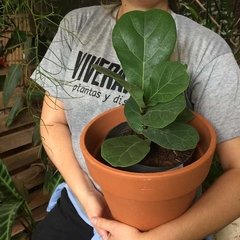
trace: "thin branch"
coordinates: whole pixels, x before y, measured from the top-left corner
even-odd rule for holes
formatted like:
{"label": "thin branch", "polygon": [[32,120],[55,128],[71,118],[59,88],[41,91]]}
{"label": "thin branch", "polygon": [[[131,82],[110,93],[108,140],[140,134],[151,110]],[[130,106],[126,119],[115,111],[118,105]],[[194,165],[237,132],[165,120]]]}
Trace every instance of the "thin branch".
{"label": "thin branch", "polygon": [[[208,15],[212,22],[216,25],[220,32],[221,26],[219,24],[214,18],[211,14],[208,14]],[[195,1],[203,11],[207,12],[207,10],[204,6],[199,0],[195,0]]]}

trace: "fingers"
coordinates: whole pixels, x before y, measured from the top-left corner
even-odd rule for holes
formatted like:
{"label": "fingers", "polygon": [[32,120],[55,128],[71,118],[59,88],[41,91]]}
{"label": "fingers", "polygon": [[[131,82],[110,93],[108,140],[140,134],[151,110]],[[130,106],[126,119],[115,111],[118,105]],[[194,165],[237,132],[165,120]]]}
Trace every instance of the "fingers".
{"label": "fingers", "polygon": [[100,229],[96,227],[95,228],[96,230],[103,240],[108,240],[109,239],[109,235],[110,235],[106,230]]}
{"label": "fingers", "polygon": [[116,221],[105,219],[106,218],[94,217],[91,220],[92,224],[97,228],[100,228],[106,230],[106,231],[111,232],[112,228],[113,229],[115,222]]}
{"label": "fingers", "polygon": [[119,240],[125,240],[140,239],[141,232],[137,229],[128,225],[124,224],[114,220],[111,220],[99,217],[95,217],[91,219],[91,221],[93,225],[97,230],[101,229],[101,231],[104,230],[104,234],[103,235],[99,232],[103,240],[112,240],[110,239]]}
{"label": "fingers", "polygon": [[111,235],[110,233],[113,231],[115,223],[115,221],[102,218],[98,217],[95,217],[91,219],[91,221],[93,225],[97,230],[98,232],[101,236],[103,240],[109,240]]}

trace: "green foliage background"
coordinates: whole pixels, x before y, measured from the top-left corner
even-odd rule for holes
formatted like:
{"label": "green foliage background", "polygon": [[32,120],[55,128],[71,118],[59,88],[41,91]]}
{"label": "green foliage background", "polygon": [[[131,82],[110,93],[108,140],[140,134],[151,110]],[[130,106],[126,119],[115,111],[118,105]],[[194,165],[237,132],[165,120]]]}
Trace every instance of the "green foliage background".
{"label": "green foliage background", "polygon": [[179,12],[184,15],[191,18],[197,22],[198,22],[206,27],[211,29],[223,37],[230,46],[235,56],[236,60],[240,63],[240,1],[238,0],[193,0],[191,1],[179,0],[178,3]]}

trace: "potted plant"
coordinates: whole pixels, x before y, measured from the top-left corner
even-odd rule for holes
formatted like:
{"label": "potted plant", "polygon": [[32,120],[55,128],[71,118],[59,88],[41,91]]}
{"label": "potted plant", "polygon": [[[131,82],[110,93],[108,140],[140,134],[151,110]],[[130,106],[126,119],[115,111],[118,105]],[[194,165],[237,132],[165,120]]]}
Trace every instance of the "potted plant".
{"label": "potted plant", "polygon": [[[84,129],[81,135],[80,146],[86,161],[90,174],[96,183],[100,186],[114,218],[120,221],[136,227],[141,230],[148,230],[177,217],[187,210],[196,195],[196,191],[208,174],[216,144],[216,136],[212,127],[206,119],[196,113],[192,113],[187,108],[184,93],[189,83],[189,79],[185,65],[169,60],[176,44],[176,28],[174,20],[170,14],[164,11],[156,9],[147,11],[135,11],[124,14],[116,24],[113,31],[113,44],[126,76],[127,82],[120,76],[99,66],[94,66],[98,71],[112,77],[128,91],[130,96],[125,105],[105,112],[93,119]],[[170,170],[168,165],[164,165],[166,161],[160,160],[160,170],[149,172],[136,172],[136,164],[143,163],[148,166],[149,158],[146,164],[146,160],[151,152],[153,146],[160,146],[157,151],[157,155],[161,155],[166,149],[177,157],[183,153],[191,156],[193,152],[193,162],[185,166],[185,159],[175,165],[171,164],[170,168],[178,168]],[[111,137],[104,141],[111,129],[126,121],[131,129],[126,136]],[[122,168],[131,167],[127,171]],[[99,153],[101,148],[101,157]]]}

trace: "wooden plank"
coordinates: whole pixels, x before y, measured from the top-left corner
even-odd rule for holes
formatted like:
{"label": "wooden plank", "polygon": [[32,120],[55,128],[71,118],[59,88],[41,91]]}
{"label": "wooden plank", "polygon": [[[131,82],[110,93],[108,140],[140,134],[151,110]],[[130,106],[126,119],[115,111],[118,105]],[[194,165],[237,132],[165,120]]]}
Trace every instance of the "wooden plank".
{"label": "wooden plank", "polygon": [[[47,205],[50,198],[50,196],[46,194],[43,194],[43,193],[42,189],[39,189],[30,194],[30,200],[28,204],[30,209],[32,210],[32,214],[35,221],[35,222],[39,222],[40,221],[45,217],[47,213],[46,212]],[[14,224],[12,230],[12,236],[16,235],[25,230],[24,226],[21,223],[19,219],[17,219]]]}
{"label": "wooden plank", "polygon": [[5,136],[0,137],[0,154],[10,150],[15,149],[22,146],[29,144],[33,143],[32,142],[33,127],[31,127],[27,129],[24,129],[15,133],[10,134]]}
{"label": "wooden plank", "polygon": [[7,67],[3,67],[5,68],[0,68],[0,76],[2,76],[7,75],[8,71],[9,68]]}
{"label": "wooden plank", "polygon": [[33,211],[33,216],[35,221],[38,222],[42,220],[47,214],[46,210],[47,206],[47,204],[46,204],[42,206],[41,206]]}
{"label": "wooden plank", "polygon": [[23,183],[23,184],[27,190],[29,190],[33,188],[42,184],[44,180],[44,169],[42,165],[38,164],[39,165],[35,164],[37,165],[33,165],[29,168],[12,176],[13,181]]}
{"label": "wooden plank", "polygon": [[2,159],[3,162],[7,167],[10,172],[20,168],[27,167],[31,166],[30,165],[38,160],[38,154],[40,146],[37,146],[26,150]]}
{"label": "wooden plank", "polygon": [[30,113],[26,111],[24,113],[20,114],[19,115],[16,120],[17,121],[14,121],[13,125],[9,127],[6,126],[5,123],[8,116],[8,114],[2,114],[0,117],[0,134],[4,134],[4,133],[9,131],[10,130],[17,129],[17,128],[32,124],[33,124],[34,120],[33,119],[33,115]]}
{"label": "wooden plank", "polygon": [[17,87],[14,92],[7,105],[8,106],[4,106],[3,101],[3,92],[0,92],[0,110],[4,110],[5,108],[9,108],[13,106],[15,101],[16,97],[20,96],[22,92],[22,89],[19,87]]}
{"label": "wooden plank", "polygon": [[48,202],[50,198],[50,194],[45,194],[43,193],[43,189],[41,189],[43,188],[39,189],[31,193],[29,197],[29,201],[28,206],[29,204],[30,209],[34,209],[38,207],[43,205]]}
{"label": "wooden plank", "polygon": [[[11,21],[14,22],[15,26],[20,30],[26,32],[30,32],[29,14],[15,14],[11,16],[10,17]],[[9,65],[19,63],[23,63],[24,59],[24,55],[23,46],[19,46],[21,47],[17,48],[12,52],[7,55],[7,61]],[[4,32],[5,37],[10,37],[11,32],[7,33]],[[7,41],[7,39],[2,43],[5,45]],[[9,30],[13,31],[14,29],[12,28]]]}
{"label": "wooden plank", "polygon": [[[45,217],[47,213],[46,212],[47,204],[43,205],[39,207],[38,208],[33,210],[32,215],[33,213],[33,217],[35,221],[36,222],[42,221],[41,220]],[[12,236],[14,236],[24,231],[25,229],[25,227],[21,224],[20,220],[16,220],[14,226],[13,224],[12,232]]]}

